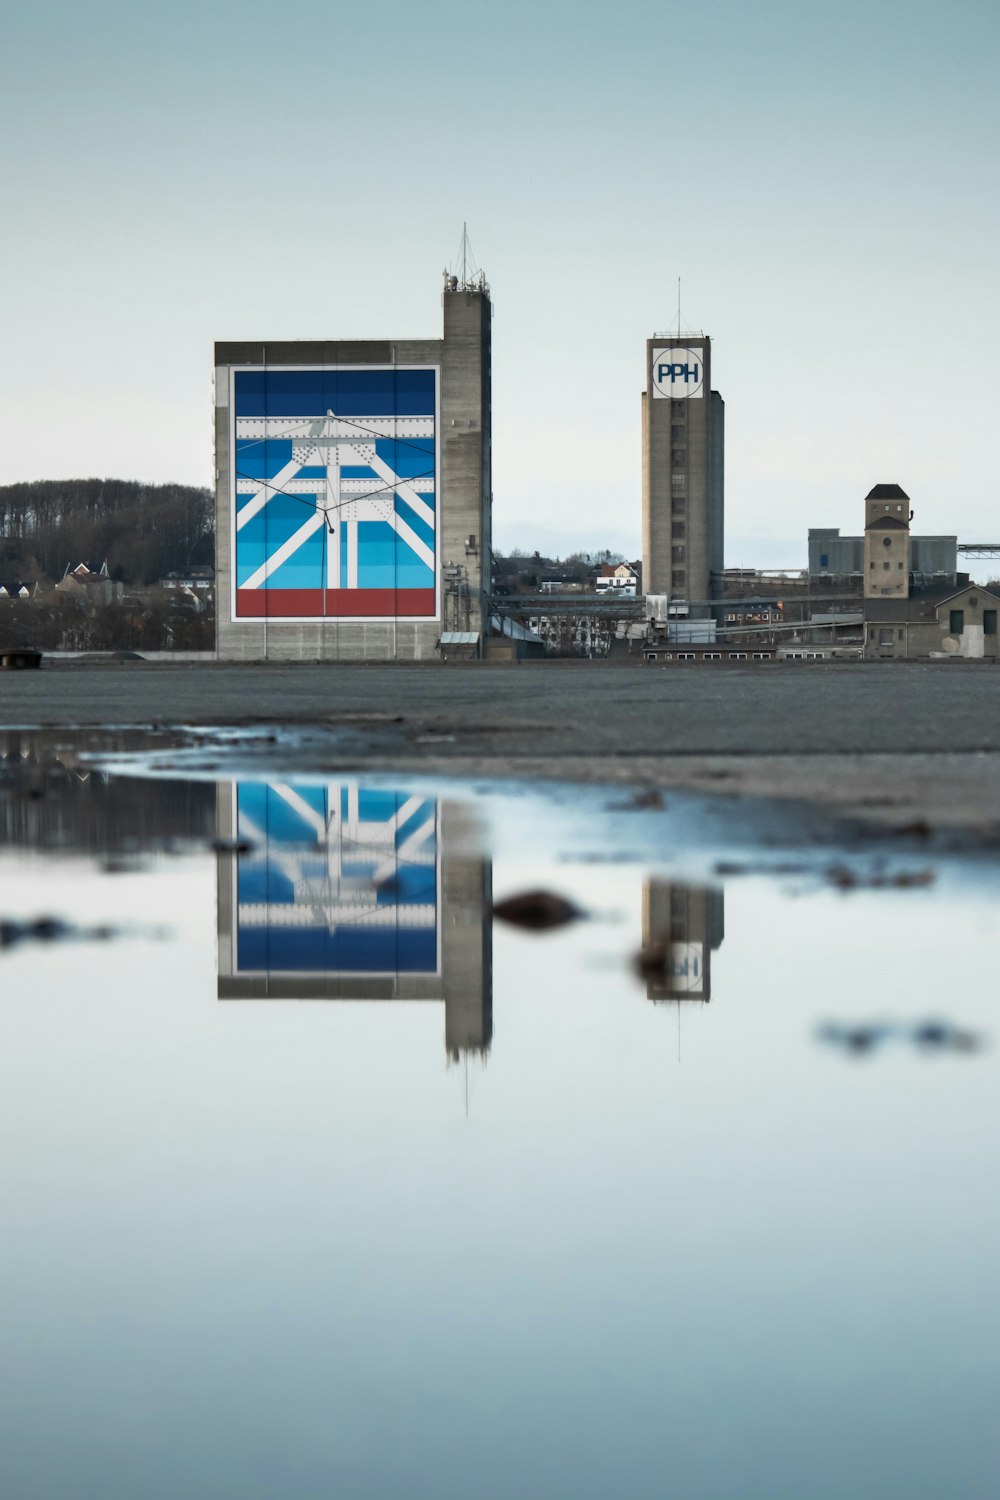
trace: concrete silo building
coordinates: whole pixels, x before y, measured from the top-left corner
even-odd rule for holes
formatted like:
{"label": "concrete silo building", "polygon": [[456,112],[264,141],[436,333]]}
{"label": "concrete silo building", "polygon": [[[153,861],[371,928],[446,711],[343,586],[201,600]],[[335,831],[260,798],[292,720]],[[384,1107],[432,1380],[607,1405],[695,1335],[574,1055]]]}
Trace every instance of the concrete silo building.
{"label": "concrete silo building", "polygon": [[646,342],[647,381],[643,399],[643,572],[646,595],[665,596],[671,613],[707,618],[712,576],[724,567],[724,403],[719,393],[711,389],[711,341],[706,335],[655,336]]}
{"label": "concrete silo building", "polygon": [[480,648],[488,629],[491,483],[491,303],[485,279],[445,278],[442,338],[336,341],[224,341],[215,345],[216,435],[217,647],[220,659],[341,660],[373,661],[433,659],[443,633],[459,631]]}

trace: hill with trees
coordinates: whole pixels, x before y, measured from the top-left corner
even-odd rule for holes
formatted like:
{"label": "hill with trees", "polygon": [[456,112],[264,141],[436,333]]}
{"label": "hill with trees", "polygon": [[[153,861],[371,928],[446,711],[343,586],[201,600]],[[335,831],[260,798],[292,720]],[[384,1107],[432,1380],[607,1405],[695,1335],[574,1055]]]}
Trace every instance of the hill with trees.
{"label": "hill with trees", "polygon": [[213,501],[210,489],[169,483],[153,485],[134,480],[88,479],[40,480],[0,486],[0,580],[15,579],[30,585],[41,580],[59,581],[67,568],[85,562],[98,566],[105,560],[112,578],[134,586],[149,585],[169,573],[214,560]]}

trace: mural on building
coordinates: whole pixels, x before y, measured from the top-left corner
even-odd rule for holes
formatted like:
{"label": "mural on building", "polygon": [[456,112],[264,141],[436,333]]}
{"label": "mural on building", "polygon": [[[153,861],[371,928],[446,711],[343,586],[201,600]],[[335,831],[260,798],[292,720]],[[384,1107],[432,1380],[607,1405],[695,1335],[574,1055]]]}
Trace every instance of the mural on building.
{"label": "mural on building", "polygon": [[437,454],[438,369],[382,366],[321,368],[251,367],[233,369],[231,394],[233,473],[231,480],[234,559],[233,618],[373,620],[438,617]]}
{"label": "mural on building", "polygon": [[313,785],[238,783],[235,788],[235,837],[247,849],[232,861],[233,903],[231,973],[242,978],[265,974],[434,975],[440,971],[438,848],[438,807],[436,799],[344,782]]}

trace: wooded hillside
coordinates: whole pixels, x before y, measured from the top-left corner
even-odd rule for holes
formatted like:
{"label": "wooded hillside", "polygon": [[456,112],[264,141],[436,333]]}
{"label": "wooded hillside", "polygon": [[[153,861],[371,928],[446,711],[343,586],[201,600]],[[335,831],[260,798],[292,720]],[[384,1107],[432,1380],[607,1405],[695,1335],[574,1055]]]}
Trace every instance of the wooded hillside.
{"label": "wooded hillside", "polygon": [[148,584],[167,574],[200,563],[214,563],[212,494],[208,489],[176,484],[149,485],[138,481],[90,478],[69,480],[43,480],[0,486],[0,581],[15,579],[30,584],[44,577],[58,582],[67,567],[83,561],[99,566],[106,559],[111,576],[133,585]]}

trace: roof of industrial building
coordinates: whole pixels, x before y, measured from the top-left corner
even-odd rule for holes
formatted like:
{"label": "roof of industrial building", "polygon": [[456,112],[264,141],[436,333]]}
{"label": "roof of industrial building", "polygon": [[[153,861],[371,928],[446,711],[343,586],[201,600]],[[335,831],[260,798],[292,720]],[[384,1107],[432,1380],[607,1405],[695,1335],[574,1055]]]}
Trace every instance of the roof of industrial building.
{"label": "roof of industrial building", "polygon": [[869,500],[909,500],[909,495],[897,484],[876,484],[865,498]]}
{"label": "roof of industrial building", "polygon": [[936,614],[936,607],[941,597],[940,592],[931,592],[920,597],[868,598],[864,600],[864,616],[867,623],[901,623],[905,621],[935,620]]}
{"label": "roof of industrial building", "polygon": [[908,529],[908,522],[888,513],[875,516],[871,521],[867,529]]}
{"label": "roof of industrial building", "polygon": [[963,586],[956,591],[939,598],[936,603],[938,607],[952,602],[962,596],[974,593],[977,597],[981,595],[992,602],[1000,603],[1000,597],[988,589],[974,583],[970,583]]}
{"label": "roof of industrial building", "polygon": [[953,586],[948,585],[912,594],[909,598],[869,598],[864,601],[864,613],[866,621],[872,623],[891,623],[907,621],[930,621],[934,619],[938,610],[944,606],[953,604],[955,600],[973,593],[999,605],[1000,598],[981,586],[971,583],[959,586],[957,592]]}

